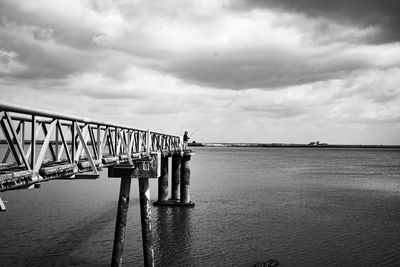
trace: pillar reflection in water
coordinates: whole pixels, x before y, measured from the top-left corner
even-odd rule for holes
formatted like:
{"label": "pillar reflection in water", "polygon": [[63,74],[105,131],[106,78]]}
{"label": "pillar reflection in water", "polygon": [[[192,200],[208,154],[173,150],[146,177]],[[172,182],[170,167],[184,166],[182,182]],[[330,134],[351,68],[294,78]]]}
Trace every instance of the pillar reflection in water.
{"label": "pillar reflection in water", "polygon": [[192,225],[191,218],[193,210],[189,208],[177,207],[158,207],[155,211],[156,220],[155,223],[155,238],[156,242],[154,243],[155,255],[155,265],[158,266],[184,265],[189,266],[193,264],[191,255],[192,247]]}

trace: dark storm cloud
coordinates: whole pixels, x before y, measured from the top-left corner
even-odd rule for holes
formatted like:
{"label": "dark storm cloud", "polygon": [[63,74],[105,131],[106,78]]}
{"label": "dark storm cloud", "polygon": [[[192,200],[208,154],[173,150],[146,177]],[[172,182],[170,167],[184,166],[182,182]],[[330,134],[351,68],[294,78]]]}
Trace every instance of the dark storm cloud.
{"label": "dark storm cloud", "polygon": [[10,73],[0,73],[0,76],[14,77],[16,78],[37,80],[38,79],[43,79],[62,78],[68,75],[85,69],[88,65],[84,55],[76,51],[75,52],[65,48],[66,47],[56,48],[52,45],[47,46],[28,38],[24,38],[23,34],[2,28],[0,31],[2,38],[0,41],[0,47],[6,51],[14,51],[17,55],[16,60],[25,67]]}
{"label": "dark storm cloud", "polygon": [[108,88],[93,89],[89,88],[90,89],[82,90],[77,90],[76,94],[82,95],[94,98],[95,99],[115,100],[130,99],[134,99],[137,101],[141,101],[149,99],[149,96],[143,92],[136,92],[132,90],[119,91],[117,90],[113,91]]}
{"label": "dark storm cloud", "polygon": [[226,57],[222,56],[214,57],[198,57],[191,59],[186,59],[166,66],[161,70],[169,72],[180,78],[196,84],[213,87],[240,90],[240,89],[259,88],[279,89],[281,87],[304,84],[332,79],[340,79],[347,75],[351,72],[368,66],[361,57],[337,58],[328,59],[327,57],[321,58],[298,54],[290,54],[289,52],[267,51],[256,51],[254,52],[246,51],[239,52],[235,55]]}
{"label": "dark storm cloud", "polygon": [[281,10],[305,14],[312,17],[324,17],[340,23],[346,23],[354,24],[360,27],[378,26],[383,30],[371,39],[370,42],[379,43],[394,42],[400,40],[400,32],[398,28],[400,24],[400,0],[337,0],[333,1],[325,0],[250,0],[248,1],[240,1],[240,4],[234,6],[245,9],[262,8],[274,8]]}

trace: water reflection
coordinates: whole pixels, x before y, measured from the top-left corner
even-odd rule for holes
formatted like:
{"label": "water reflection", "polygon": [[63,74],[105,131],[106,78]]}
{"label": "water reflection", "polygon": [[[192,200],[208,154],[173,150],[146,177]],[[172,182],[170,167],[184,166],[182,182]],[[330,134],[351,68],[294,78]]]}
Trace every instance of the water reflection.
{"label": "water reflection", "polygon": [[192,224],[191,219],[192,213],[192,209],[183,207],[157,207],[155,214],[156,218],[155,223],[155,264],[160,266],[181,265],[190,265],[192,262]]}

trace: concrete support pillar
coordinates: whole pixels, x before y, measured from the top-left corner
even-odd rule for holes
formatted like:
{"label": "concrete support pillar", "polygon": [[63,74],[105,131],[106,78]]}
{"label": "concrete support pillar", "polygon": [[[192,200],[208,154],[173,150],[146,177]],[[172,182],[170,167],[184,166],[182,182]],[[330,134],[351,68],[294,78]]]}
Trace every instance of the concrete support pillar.
{"label": "concrete support pillar", "polygon": [[122,177],[121,180],[119,197],[117,215],[115,233],[113,249],[112,260],[111,266],[115,267],[118,266],[122,266],[122,256],[125,238],[125,233],[129,203],[129,198],[131,183],[131,177]]}
{"label": "concrete support pillar", "polygon": [[[167,180],[168,174],[163,175],[164,171],[161,170],[162,175],[159,179],[159,200],[153,203],[154,206],[169,206],[194,207],[195,204],[190,200],[190,160],[192,155],[195,155],[189,150],[181,153],[173,154],[172,159],[171,177],[172,181],[171,191],[172,195],[170,200],[164,200],[166,195],[167,185],[163,188],[163,181]],[[168,164],[167,160],[164,164]],[[163,168],[163,163],[161,165]]]}
{"label": "concrete support pillar", "polygon": [[139,181],[140,208],[141,217],[142,237],[143,250],[144,260],[144,266],[148,267],[149,266],[154,266],[154,254],[152,234],[151,225],[151,208],[150,199],[149,182],[148,178],[140,178]]}
{"label": "concrete support pillar", "polygon": [[122,179],[121,180],[121,184],[116,227],[112,262],[112,266],[121,266],[122,262],[122,250],[124,243],[125,231],[129,201],[129,195],[131,180],[133,178],[137,178],[139,182],[140,211],[141,217],[142,239],[144,260],[144,266],[154,266],[154,253],[152,236],[151,221],[149,178],[155,178],[159,176],[158,166],[159,166],[154,155],[150,155],[149,157],[135,160],[132,164],[121,164],[108,168],[108,176]]}
{"label": "concrete support pillar", "polygon": [[171,200],[179,200],[179,190],[181,175],[181,158],[180,154],[174,154],[172,157],[172,168],[171,195]]}
{"label": "concrete support pillar", "polygon": [[158,179],[158,202],[163,202],[168,201],[168,163],[169,157],[167,156],[161,156],[161,174],[159,178]]}
{"label": "concrete support pillar", "polygon": [[191,157],[194,153],[188,152],[190,151],[185,151],[182,157],[181,166],[181,174],[180,195],[180,203],[182,204],[188,205],[190,206],[195,204],[190,201],[190,184],[191,164],[191,160],[190,162]]}

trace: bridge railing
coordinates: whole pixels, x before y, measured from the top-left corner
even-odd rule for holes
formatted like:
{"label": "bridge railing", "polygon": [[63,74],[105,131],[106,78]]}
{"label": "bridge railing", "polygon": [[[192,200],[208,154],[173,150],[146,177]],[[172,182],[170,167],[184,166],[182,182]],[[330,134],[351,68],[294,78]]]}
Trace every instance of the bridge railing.
{"label": "bridge railing", "polygon": [[180,136],[173,135],[116,124],[98,121],[52,112],[20,106],[0,103],[0,191],[25,188],[45,180],[61,178],[82,177],[82,173],[92,172],[92,177],[98,177],[98,171],[103,167],[111,166],[126,162],[130,162],[134,159],[143,157],[155,152],[170,153],[176,153],[180,151],[182,146],[182,141]]}

